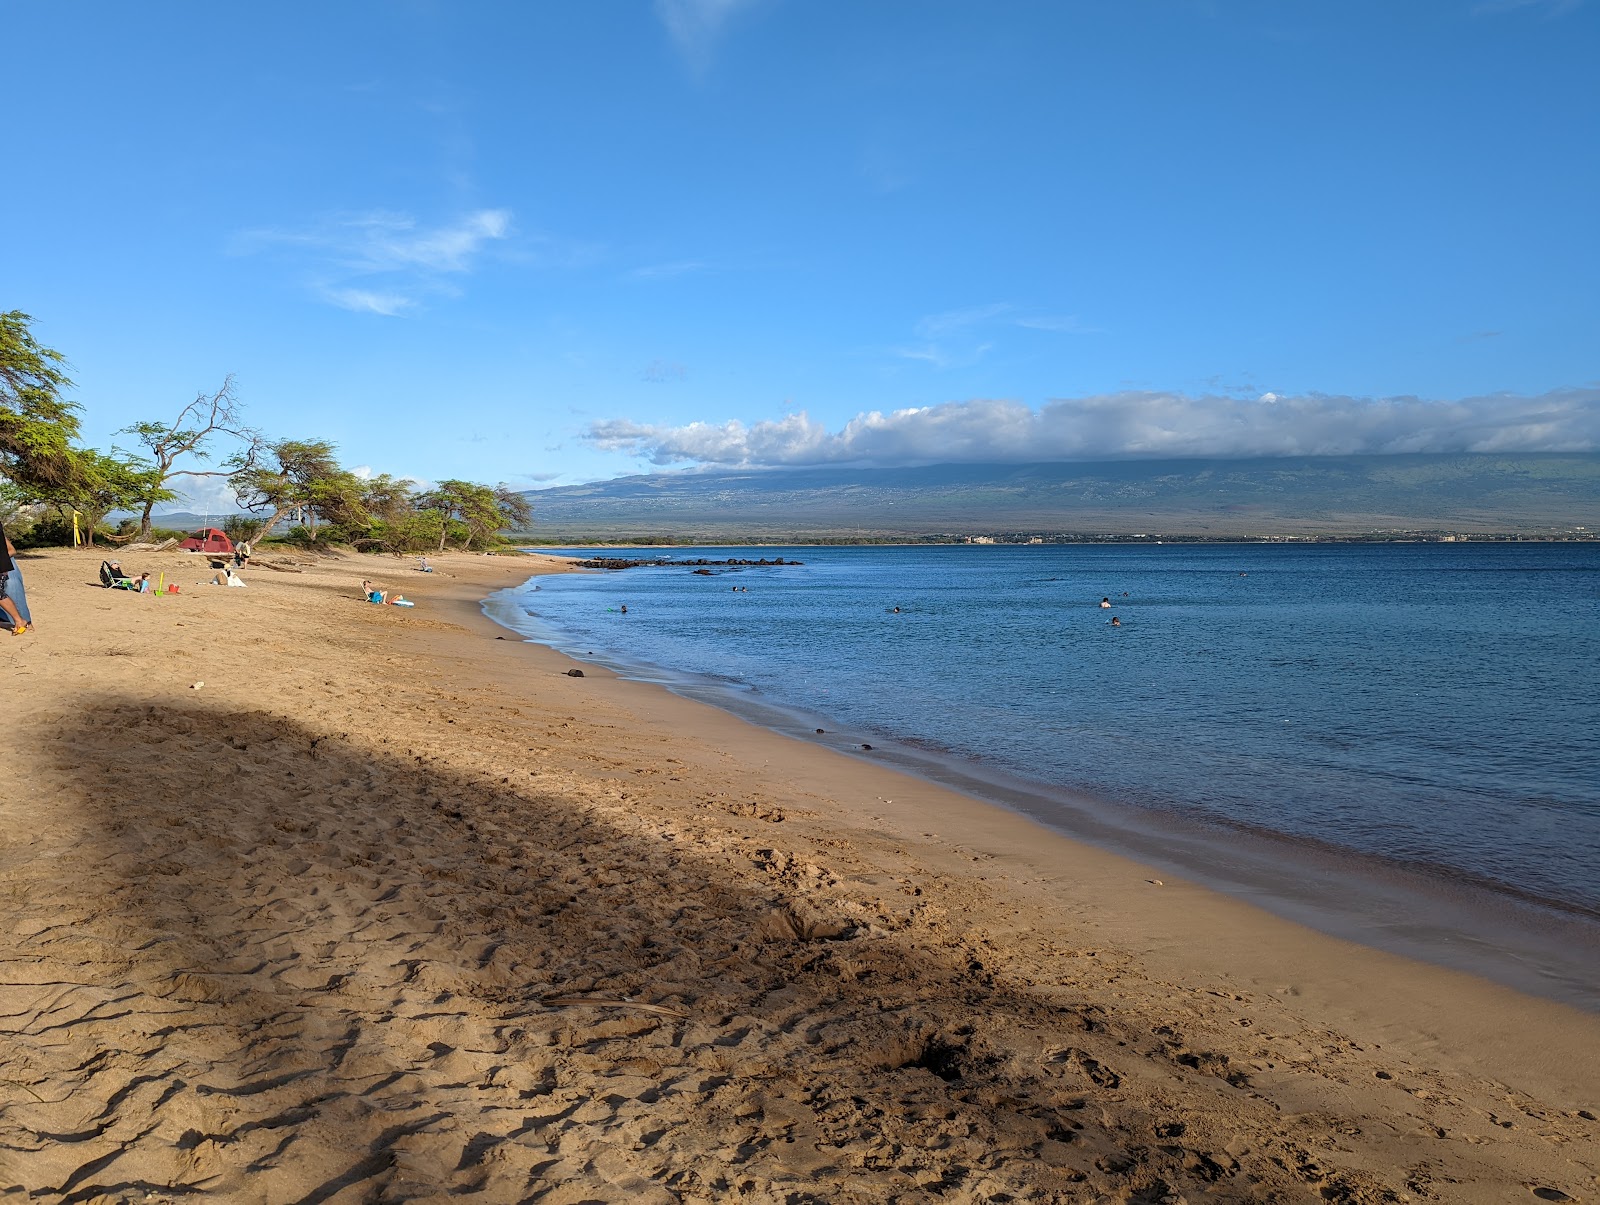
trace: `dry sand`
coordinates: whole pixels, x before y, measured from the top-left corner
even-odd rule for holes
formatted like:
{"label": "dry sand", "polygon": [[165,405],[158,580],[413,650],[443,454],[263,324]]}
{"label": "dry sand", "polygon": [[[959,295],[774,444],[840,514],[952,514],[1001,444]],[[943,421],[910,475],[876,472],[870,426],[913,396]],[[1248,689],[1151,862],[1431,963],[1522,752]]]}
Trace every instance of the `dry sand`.
{"label": "dry sand", "polygon": [[[1600,1201],[1600,1019],[1462,975],[1346,944],[1041,830],[1020,817],[587,667],[518,641],[480,616],[479,598],[547,565],[539,560],[444,556],[430,577],[388,560],[332,558],[291,574],[251,568],[244,591],[202,587],[196,560],[173,553],[123,558],[182,582],[180,597],[144,598],[95,588],[96,554],[57,552],[24,559],[37,630],[0,640],[10,751],[0,764],[0,1193],[44,1201],[736,1201]],[[419,602],[410,612],[357,600],[359,578],[376,576]]]}

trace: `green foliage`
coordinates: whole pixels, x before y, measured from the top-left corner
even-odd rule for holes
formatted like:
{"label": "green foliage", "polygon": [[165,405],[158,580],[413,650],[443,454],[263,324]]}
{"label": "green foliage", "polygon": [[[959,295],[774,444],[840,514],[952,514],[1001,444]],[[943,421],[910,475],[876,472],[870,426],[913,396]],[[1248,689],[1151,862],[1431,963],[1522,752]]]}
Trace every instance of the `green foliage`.
{"label": "green foliage", "polygon": [[93,449],[68,449],[65,459],[66,470],[58,481],[48,483],[35,481],[23,487],[30,500],[52,506],[68,523],[74,510],[81,512],[80,527],[88,544],[93,545],[96,534],[111,534],[109,529],[101,529],[101,520],[112,510],[129,508],[142,498],[154,497],[158,500],[168,500],[175,496],[170,490],[165,490],[153,481],[154,472],[149,464],[138,459],[108,455]]}
{"label": "green foliage", "polygon": [[415,500],[417,507],[438,516],[438,549],[442,552],[448,541],[455,540],[462,549],[483,550],[505,542],[497,534],[502,530],[529,526],[532,521],[532,510],[527,500],[504,483],[494,487],[460,480],[445,480]]}
{"label": "green foliage", "polygon": [[234,543],[257,540],[261,534],[263,519],[243,514],[234,514],[227,517],[221,524],[222,529]]}
{"label": "green foliage", "polygon": [[279,519],[292,511],[305,511],[308,535],[315,540],[319,519],[348,528],[365,528],[371,521],[364,502],[364,482],[338,464],[335,445],[326,441],[285,440],[270,444],[253,444],[247,453],[233,459],[230,480],[241,508],[260,514],[264,530],[269,532]]}
{"label": "green foliage", "polygon": [[25,488],[58,486],[66,482],[73,470],[71,444],[78,432],[77,404],[63,400],[60,392],[72,385],[61,369],[65,362],[61,353],[38,345],[29,330],[30,316],[18,310],[0,314],[0,474]]}
{"label": "green foliage", "polygon": [[8,527],[7,533],[17,548],[71,547],[73,541],[73,525],[69,514],[49,513],[24,526],[13,529]]}

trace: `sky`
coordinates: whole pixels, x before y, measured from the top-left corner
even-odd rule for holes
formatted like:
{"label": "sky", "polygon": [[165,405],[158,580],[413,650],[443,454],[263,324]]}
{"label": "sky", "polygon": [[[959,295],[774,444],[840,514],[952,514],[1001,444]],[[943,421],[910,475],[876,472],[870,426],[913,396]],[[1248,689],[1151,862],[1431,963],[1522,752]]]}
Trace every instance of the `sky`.
{"label": "sky", "polygon": [[249,419],[271,436],[331,439],[348,465],[427,481],[457,477],[535,488],[680,467],[1423,451],[1600,450],[1600,0],[1005,0],[585,0],[341,0],[340,4],[0,0],[10,50],[0,307],[33,314],[35,337],[67,355],[88,443],[107,448],[128,422],[167,418],[232,373]]}

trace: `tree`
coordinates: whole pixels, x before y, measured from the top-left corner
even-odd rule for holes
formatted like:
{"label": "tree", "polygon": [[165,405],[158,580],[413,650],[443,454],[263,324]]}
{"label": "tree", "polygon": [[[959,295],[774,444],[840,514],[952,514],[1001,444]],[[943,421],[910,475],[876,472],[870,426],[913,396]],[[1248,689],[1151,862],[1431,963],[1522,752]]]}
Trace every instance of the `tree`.
{"label": "tree", "polygon": [[33,499],[52,505],[67,519],[73,511],[81,512],[85,522],[83,529],[86,546],[93,547],[96,528],[110,510],[130,508],[138,498],[155,496],[157,501],[169,500],[176,495],[160,486],[152,466],[138,459],[108,455],[93,449],[72,449],[69,453],[71,468],[59,485],[36,485],[30,492]]}
{"label": "tree", "polygon": [[434,488],[417,498],[416,504],[421,509],[435,512],[440,517],[439,550],[443,551],[452,530],[462,541],[462,548],[479,548],[491,543],[496,533],[505,528],[526,526],[532,522],[532,511],[527,499],[503,483],[495,487],[458,480],[447,480],[438,483]]}
{"label": "tree", "polygon": [[400,523],[415,513],[413,489],[411,483],[403,479],[397,479],[388,474],[381,474],[364,481],[362,491],[363,505],[373,518],[386,523]]}
{"label": "tree", "polygon": [[148,538],[151,531],[151,511],[157,502],[170,500],[175,495],[164,487],[171,478],[180,476],[199,477],[229,476],[234,471],[227,467],[211,470],[176,469],[175,464],[186,455],[198,461],[207,461],[211,455],[208,445],[216,435],[230,435],[250,442],[257,435],[242,422],[240,405],[234,393],[234,377],[230,374],[219,389],[209,395],[202,391],[194,400],[182,409],[172,423],[138,422],[119,432],[134,435],[148,452],[155,492],[138,500],[142,505],[139,533],[141,539]]}
{"label": "tree", "polygon": [[495,487],[494,493],[502,521],[498,530],[519,531],[527,531],[531,529],[534,521],[534,514],[532,504],[523,492],[514,490],[503,481]]}
{"label": "tree", "polygon": [[337,525],[364,526],[370,519],[365,508],[361,480],[338,464],[334,445],[325,441],[285,440],[268,445],[257,439],[230,461],[230,482],[239,505],[250,512],[263,512],[262,535],[269,534],[277,522],[292,511],[305,510],[314,537],[318,515]]}
{"label": "tree", "polygon": [[40,346],[29,331],[30,316],[20,311],[0,312],[0,472],[21,486],[47,488],[64,484],[74,470],[71,441],[78,434],[77,404],[63,400],[59,394],[73,383],[61,371],[66,359],[59,352]]}

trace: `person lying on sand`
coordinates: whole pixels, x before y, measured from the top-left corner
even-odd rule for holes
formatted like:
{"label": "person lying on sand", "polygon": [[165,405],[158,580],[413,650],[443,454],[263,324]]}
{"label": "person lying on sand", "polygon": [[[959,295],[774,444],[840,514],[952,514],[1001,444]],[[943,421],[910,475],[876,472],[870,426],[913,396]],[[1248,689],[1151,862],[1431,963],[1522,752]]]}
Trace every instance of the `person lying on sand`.
{"label": "person lying on sand", "polygon": [[371,580],[363,579],[361,585],[363,598],[370,603],[383,604],[388,601],[387,592],[380,590]]}

